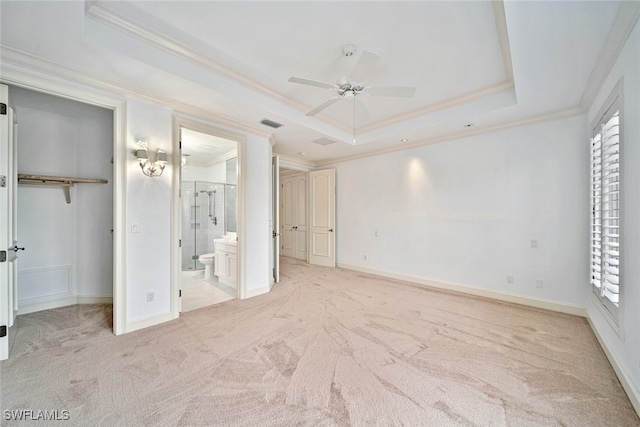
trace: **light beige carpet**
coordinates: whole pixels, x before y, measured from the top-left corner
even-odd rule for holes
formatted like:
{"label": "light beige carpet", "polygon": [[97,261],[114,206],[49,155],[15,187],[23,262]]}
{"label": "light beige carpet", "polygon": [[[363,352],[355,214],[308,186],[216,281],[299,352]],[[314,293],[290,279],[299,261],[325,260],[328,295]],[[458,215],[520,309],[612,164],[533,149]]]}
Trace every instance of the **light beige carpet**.
{"label": "light beige carpet", "polygon": [[[188,313],[176,321],[118,337],[111,335],[108,306],[76,306],[21,316],[17,340],[11,359],[1,363],[1,409],[67,410],[71,419],[54,425],[103,426],[290,426],[294,425],[345,426],[640,426],[640,422],[584,318],[456,294],[338,269],[314,267],[285,260],[282,280],[270,294],[243,301],[234,300]],[[2,421],[4,425],[29,425],[21,422]]]}

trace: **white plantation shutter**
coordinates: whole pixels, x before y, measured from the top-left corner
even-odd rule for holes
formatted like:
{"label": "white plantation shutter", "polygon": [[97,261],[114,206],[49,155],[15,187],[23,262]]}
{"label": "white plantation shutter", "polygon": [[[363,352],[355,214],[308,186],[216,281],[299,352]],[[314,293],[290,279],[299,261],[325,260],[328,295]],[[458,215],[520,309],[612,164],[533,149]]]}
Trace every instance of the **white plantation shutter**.
{"label": "white plantation shutter", "polygon": [[619,305],[620,283],[620,228],[621,222],[620,211],[620,115],[615,103],[604,115],[594,130],[594,135],[591,141],[591,206],[592,210],[591,223],[591,282],[594,291],[608,311],[617,319],[617,313]]}

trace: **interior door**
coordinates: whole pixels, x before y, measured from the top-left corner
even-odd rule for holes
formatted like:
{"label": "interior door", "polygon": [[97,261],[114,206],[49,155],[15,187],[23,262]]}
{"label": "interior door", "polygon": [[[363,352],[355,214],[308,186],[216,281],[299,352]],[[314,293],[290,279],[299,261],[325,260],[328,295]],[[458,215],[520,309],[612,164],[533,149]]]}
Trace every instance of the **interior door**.
{"label": "interior door", "polygon": [[310,223],[309,244],[309,263],[319,265],[335,267],[335,169],[320,170],[309,172]]}
{"label": "interior door", "polygon": [[273,250],[273,277],[275,282],[279,283],[280,265],[280,235],[279,231],[280,213],[280,200],[279,191],[280,187],[279,176],[279,156],[275,155],[272,159],[272,182],[273,188],[272,203],[273,207],[272,226]]}
{"label": "interior door", "polygon": [[7,85],[0,85],[0,207],[0,231],[2,235],[0,243],[0,361],[8,358],[12,341],[17,329],[16,317],[18,308],[17,301],[17,251],[24,249],[18,247],[17,236],[17,217],[16,212],[17,190],[17,152],[16,141],[17,129],[15,123],[13,111],[9,106],[8,89]]}
{"label": "interior door", "polygon": [[307,233],[308,229],[307,224],[307,206],[308,208],[307,197],[308,186],[307,179],[307,174],[302,174],[294,177],[295,205],[295,224],[294,229],[295,243],[294,247],[295,253],[295,258],[307,261],[308,256],[307,245],[308,238]]}
{"label": "interior door", "polygon": [[281,205],[282,209],[281,214],[281,248],[283,256],[291,257],[295,257],[295,207],[294,203],[295,191],[293,178],[283,178],[281,186]]}
{"label": "interior door", "polygon": [[[184,197],[182,189],[182,173],[183,169],[182,160],[183,159],[182,152],[182,129],[180,127],[178,137],[179,138],[178,145],[178,156],[181,161],[181,167],[178,168],[178,182],[180,187],[178,191],[178,201],[180,208],[178,211],[178,219],[177,224],[183,224],[183,197]],[[183,228],[181,225],[178,229],[178,258],[180,261],[180,278],[178,282],[179,289],[178,290],[178,313],[182,313],[183,302],[182,295],[182,262],[184,254],[183,253],[182,241],[184,237],[183,234]],[[191,216],[191,208],[189,213]]]}

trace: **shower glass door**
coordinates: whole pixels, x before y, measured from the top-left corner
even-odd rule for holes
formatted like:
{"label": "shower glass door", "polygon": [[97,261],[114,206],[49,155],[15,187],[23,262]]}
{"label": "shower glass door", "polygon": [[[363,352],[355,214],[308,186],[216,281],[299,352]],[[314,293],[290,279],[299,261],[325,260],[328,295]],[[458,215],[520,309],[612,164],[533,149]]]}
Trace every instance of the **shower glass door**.
{"label": "shower glass door", "polygon": [[224,233],[225,215],[224,205],[225,197],[225,184],[202,181],[182,181],[182,212],[183,216],[182,265],[183,271],[204,269],[204,265],[197,261],[200,255],[214,252],[214,239],[221,237]]}

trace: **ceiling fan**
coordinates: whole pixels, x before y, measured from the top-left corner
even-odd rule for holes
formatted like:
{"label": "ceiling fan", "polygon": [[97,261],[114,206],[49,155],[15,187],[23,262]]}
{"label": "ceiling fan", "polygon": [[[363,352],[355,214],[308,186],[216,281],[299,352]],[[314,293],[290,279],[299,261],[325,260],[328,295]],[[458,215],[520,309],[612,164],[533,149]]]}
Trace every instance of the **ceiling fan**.
{"label": "ceiling fan", "polygon": [[[369,51],[363,51],[358,61],[352,69],[350,76],[340,76],[337,80],[335,84],[296,76],[289,78],[289,82],[318,87],[334,91],[336,95],[312,110],[306,113],[307,116],[314,116],[334,104],[345,98],[354,99],[360,95],[394,97],[404,97],[409,98],[414,96],[416,89],[415,87],[372,87],[366,86],[362,83],[368,73],[380,60],[380,56]],[[352,57],[356,50],[356,46],[348,43],[342,50],[344,56],[348,58]],[[354,143],[355,141],[355,101],[354,103]]]}

